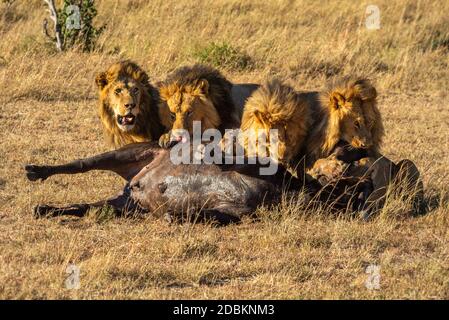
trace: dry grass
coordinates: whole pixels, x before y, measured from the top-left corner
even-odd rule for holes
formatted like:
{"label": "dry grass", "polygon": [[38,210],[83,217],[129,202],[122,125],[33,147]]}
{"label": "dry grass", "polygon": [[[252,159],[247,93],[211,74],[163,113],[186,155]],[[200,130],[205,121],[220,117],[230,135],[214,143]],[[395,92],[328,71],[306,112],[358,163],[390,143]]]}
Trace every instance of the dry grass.
{"label": "dry grass", "polygon": [[[99,21],[109,23],[97,51],[90,53],[68,52],[57,55],[41,34],[41,23],[45,13],[42,1],[17,1],[10,7],[0,3],[0,82],[2,90],[0,101],[1,140],[0,171],[0,298],[357,298],[449,298],[449,205],[447,187],[449,159],[449,110],[447,93],[449,81],[449,3],[442,1],[376,1],[381,11],[381,30],[371,32],[364,27],[365,2],[337,1],[319,5],[314,1],[150,1],[98,1]],[[380,217],[368,222],[285,206],[271,212],[261,210],[262,221],[217,229],[202,225],[170,226],[161,221],[116,219],[100,221],[92,217],[80,220],[69,219],[35,220],[31,217],[32,207],[39,203],[63,203],[98,200],[118,190],[124,183],[110,174],[98,172],[77,176],[60,176],[39,184],[26,181],[22,167],[27,163],[57,163],[107,150],[96,113],[94,74],[120,58],[133,58],[147,70],[155,81],[177,66],[195,61],[200,50],[202,60],[212,43],[225,44],[234,57],[250,57],[251,68],[233,68],[240,62],[225,60],[225,73],[234,81],[259,82],[267,76],[275,75],[287,79],[298,89],[321,89],[326,78],[338,74],[358,73],[373,77],[380,93],[380,107],[385,120],[387,134],[383,152],[393,159],[411,158],[422,171],[426,190],[427,214],[419,217],[404,216],[405,202],[391,201]],[[65,269],[70,260],[81,267],[81,288],[77,291],[64,289]],[[367,290],[365,267],[374,263],[381,267],[381,290]]]}

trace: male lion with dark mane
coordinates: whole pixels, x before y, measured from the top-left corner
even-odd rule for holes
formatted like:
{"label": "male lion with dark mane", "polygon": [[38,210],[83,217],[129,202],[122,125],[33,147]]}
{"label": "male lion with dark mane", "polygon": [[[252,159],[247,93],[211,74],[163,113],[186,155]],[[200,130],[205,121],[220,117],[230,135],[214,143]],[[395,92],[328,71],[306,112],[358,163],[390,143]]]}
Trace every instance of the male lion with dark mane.
{"label": "male lion with dark mane", "polygon": [[161,136],[160,141],[160,146],[167,147],[174,142],[180,140],[182,136],[180,129],[187,130],[191,136],[193,129],[193,122],[198,120],[201,124],[201,133],[208,129],[218,129],[223,134],[225,129],[238,127],[239,121],[231,95],[232,85],[219,71],[211,67],[200,64],[182,67],[176,70],[158,85],[160,94],[159,114],[163,124],[169,132]]}
{"label": "male lion with dark mane", "polygon": [[110,143],[116,148],[131,143],[158,140],[164,129],[160,123],[157,110],[158,94],[157,90],[150,84],[148,75],[135,63],[127,60],[116,63],[112,65],[104,72],[99,73],[96,77],[95,81],[99,90],[99,115],[103,125],[105,133]]}

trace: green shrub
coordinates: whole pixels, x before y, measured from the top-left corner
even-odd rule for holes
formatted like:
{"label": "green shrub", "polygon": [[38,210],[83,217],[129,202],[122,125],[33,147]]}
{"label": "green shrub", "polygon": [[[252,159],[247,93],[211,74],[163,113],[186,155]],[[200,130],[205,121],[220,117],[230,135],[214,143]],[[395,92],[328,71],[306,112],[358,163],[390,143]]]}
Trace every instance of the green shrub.
{"label": "green shrub", "polygon": [[430,29],[429,27],[424,31],[426,36],[421,38],[417,43],[417,48],[423,51],[429,51],[442,50],[449,51],[449,34],[447,31],[443,31],[445,27],[441,25],[438,25]]}
{"label": "green shrub", "polygon": [[[97,11],[93,0],[84,0],[80,1],[70,0],[65,0],[62,9],[58,11],[58,22],[61,27],[61,31],[63,38],[63,45],[65,49],[73,47],[79,47],[84,51],[92,51],[95,47],[96,42],[100,34],[101,34],[105,27],[104,25],[99,28],[95,28],[93,25],[93,20],[97,15]],[[79,8],[79,15],[80,19],[79,24],[79,28],[70,28],[70,21],[68,20],[73,13],[68,10],[68,6],[77,5]]]}
{"label": "green shrub", "polygon": [[193,53],[193,57],[200,62],[210,64],[214,66],[239,71],[252,68],[253,64],[251,57],[237,49],[226,43],[217,43],[213,42],[205,46],[196,48]]}
{"label": "green shrub", "polygon": [[55,8],[54,1],[46,1],[50,9],[52,19],[54,20],[54,16],[53,12],[56,12],[57,22],[54,31],[55,37],[53,38],[47,30],[47,19],[44,20],[44,32],[52,41],[56,42],[57,48],[61,51],[70,48],[79,48],[84,51],[90,51],[94,50],[99,35],[103,32],[105,25],[98,28],[93,26],[93,20],[97,15],[97,11],[93,0],[64,0],[63,3],[62,8],[59,9]]}

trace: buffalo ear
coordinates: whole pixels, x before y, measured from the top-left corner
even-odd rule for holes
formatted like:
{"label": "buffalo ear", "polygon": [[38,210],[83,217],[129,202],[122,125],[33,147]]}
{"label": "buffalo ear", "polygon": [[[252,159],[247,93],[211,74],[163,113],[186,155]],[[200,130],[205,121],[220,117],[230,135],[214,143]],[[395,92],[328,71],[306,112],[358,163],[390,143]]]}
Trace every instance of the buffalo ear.
{"label": "buffalo ear", "polygon": [[107,73],[105,72],[100,72],[102,73],[98,73],[95,79],[95,82],[99,89],[102,90],[108,83],[107,77]]}
{"label": "buffalo ear", "polygon": [[209,83],[206,79],[203,79],[199,80],[197,87],[203,94],[208,94],[209,92]]}
{"label": "buffalo ear", "polygon": [[346,98],[341,94],[337,92],[332,92],[331,96],[330,97],[330,104],[333,109],[338,110],[344,107],[344,106],[346,102]]}

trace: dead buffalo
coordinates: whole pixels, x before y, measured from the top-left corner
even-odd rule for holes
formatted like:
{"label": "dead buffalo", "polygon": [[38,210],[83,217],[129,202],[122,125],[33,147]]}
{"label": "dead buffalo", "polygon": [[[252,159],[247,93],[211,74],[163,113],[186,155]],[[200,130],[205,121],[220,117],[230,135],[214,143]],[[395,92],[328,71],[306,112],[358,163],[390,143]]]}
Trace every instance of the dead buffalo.
{"label": "dead buffalo", "polygon": [[160,148],[155,142],[128,144],[117,150],[61,165],[29,165],[25,166],[27,178],[32,181],[43,180],[55,174],[71,174],[82,173],[92,170],[104,170],[116,172],[127,181],[125,188],[119,195],[101,202],[86,204],[75,204],[63,207],[39,205],[34,210],[36,217],[47,216],[71,215],[83,217],[89,209],[107,206],[112,208],[117,215],[141,212],[172,218],[189,217],[214,221],[220,224],[238,222],[242,216],[252,214],[258,206],[264,204],[269,205],[278,202],[283,193],[297,193],[304,187],[303,180],[294,177],[280,166],[275,175],[259,175],[260,164],[225,165],[205,164],[173,164],[170,160],[170,150]]}

